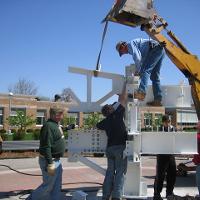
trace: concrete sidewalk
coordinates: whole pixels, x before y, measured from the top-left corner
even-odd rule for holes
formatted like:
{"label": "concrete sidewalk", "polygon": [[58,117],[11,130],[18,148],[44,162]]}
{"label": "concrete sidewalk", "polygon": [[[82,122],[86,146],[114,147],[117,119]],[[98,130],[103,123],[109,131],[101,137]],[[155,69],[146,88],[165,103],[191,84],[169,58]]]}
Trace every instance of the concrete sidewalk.
{"label": "concrete sidewalk", "polygon": [[[104,177],[100,174],[80,163],[69,163],[65,157],[62,160],[64,170],[63,173],[63,199],[71,200],[73,191],[78,190],[82,190],[88,193],[87,200],[101,200],[101,186],[103,182]],[[10,199],[24,199],[29,195],[23,195],[27,190],[31,190],[36,188],[41,182],[41,177],[21,175],[5,168],[0,166],[0,198],[5,200]],[[30,159],[10,159],[0,160],[0,164],[7,165],[14,168],[27,173],[40,174],[40,170],[38,164],[38,158],[32,158]],[[187,177],[177,177],[174,193],[181,196],[185,196],[187,194],[194,196],[198,193],[197,188],[195,182],[195,172],[190,172]],[[144,156],[146,157],[142,157],[142,169],[143,181],[147,183],[148,187],[148,198],[151,198],[153,195],[153,185],[155,173],[155,157],[148,157]],[[94,161],[103,167],[106,167],[106,158],[89,158]],[[165,195],[165,189],[164,187],[162,194],[163,198]],[[180,161],[177,160],[177,162],[182,162],[182,160]]]}

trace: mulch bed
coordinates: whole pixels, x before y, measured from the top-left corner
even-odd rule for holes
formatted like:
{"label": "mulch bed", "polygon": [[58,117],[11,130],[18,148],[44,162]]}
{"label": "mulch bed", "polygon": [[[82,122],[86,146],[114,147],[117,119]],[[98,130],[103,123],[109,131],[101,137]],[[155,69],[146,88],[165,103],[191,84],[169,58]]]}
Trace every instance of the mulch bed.
{"label": "mulch bed", "polygon": [[6,151],[1,153],[0,154],[0,159],[6,159],[21,158],[33,158],[38,156],[39,154],[38,152],[30,151],[21,151],[15,152],[13,151],[9,152],[11,151]]}
{"label": "mulch bed", "polygon": [[[39,156],[39,152],[29,151],[6,151],[1,153],[0,154],[0,159],[13,159],[17,158],[15,159],[20,158],[33,158]],[[65,152],[64,157],[67,157],[68,156],[67,152]]]}

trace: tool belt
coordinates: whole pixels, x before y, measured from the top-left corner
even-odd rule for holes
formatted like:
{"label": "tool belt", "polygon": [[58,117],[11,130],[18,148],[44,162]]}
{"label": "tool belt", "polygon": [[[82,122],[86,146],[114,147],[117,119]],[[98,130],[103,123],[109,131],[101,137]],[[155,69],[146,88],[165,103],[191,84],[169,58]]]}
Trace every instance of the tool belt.
{"label": "tool belt", "polygon": [[44,158],[46,158],[41,154],[39,154],[39,157]]}
{"label": "tool belt", "polygon": [[150,39],[149,44],[150,49],[152,49],[160,45],[159,43],[151,40]]}
{"label": "tool belt", "polygon": [[[60,159],[60,156],[58,155],[52,155],[52,157],[56,159]],[[45,156],[41,154],[39,154],[39,157],[44,158],[45,158]]]}

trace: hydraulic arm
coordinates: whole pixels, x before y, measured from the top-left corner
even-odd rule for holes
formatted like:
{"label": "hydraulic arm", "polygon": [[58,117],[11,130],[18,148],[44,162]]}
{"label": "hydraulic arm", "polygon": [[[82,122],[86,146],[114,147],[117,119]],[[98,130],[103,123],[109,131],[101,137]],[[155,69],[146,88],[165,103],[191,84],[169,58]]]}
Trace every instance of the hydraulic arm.
{"label": "hydraulic arm", "polygon": [[[141,30],[145,31],[152,39],[156,40],[161,43],[161,42],[166,44],[165,47],[166,53],[171,60],[188,79],[189,83],[191,86],[191,91],[193,100],[196,110],[198,119],[200,120],[200,62],[197,56],[191,54],[175,35],[175,34],[167,29],[167,22],[163,19],[158,16],[153,8],[152,0],[117,0],[115,4],[110,11],[104,20],[105,21],[111,21],[132,27],[141,26]],[[161,33],[165,30],[167,32],[166,36]]]}

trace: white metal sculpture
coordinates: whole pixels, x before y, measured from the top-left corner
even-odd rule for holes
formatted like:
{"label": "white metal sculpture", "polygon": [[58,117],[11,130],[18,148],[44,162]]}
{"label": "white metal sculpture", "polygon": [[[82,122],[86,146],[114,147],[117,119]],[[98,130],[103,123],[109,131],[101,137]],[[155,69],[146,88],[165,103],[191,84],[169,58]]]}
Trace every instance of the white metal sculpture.
{"label": "white metal sculpture", "polygon": [[[142,174],[141,173],[141,154],[193,154],[197,152],[197,147],[196,134],[192,133],[176,132],[171,132],[166,134],[166,132],[140,132],[138,124],[138,106],[143,106],[145,102],[143,103],[139,102],[135,99],[134,99],[127,103],[126,114],[126,126],[128,131],[129,139],[126,144],[126,148],[124,153],[128,158],[128,167],[124,187],[124,197],[127,198],[147,199],[147,184],[141,181]],[[68,143],[69,161],[80,161],[84,163],[104,175],[105,173],[105,169],[92,162],[83,156],[82,153],[100,153],[105,151],[107,138],[105,132],[97,130],[72,130],[69,132]],[[82,69],[80,68],[70,67],[69,71],[73,73],[84,74],[87,78],[87,102],[80,102],[76,109],[78,111],[86,112],[99,111],[102,103],[115,94],[120,94],[126,77],[127,83],[126,87],[128,93],[133,93],[138,86],[138,77],[134,77],[134,65],[126,67],[126,76],[116,74],[101,72],[98,73],[98,77],[107,78],[112,80],[112,90],[99,100],[95,102],[91,102],[91,80],[95,73],[91,70]],[[165,106],[187,107],[191,106],[191,102],[190,87],[181,87],[181,92],[179,87],[167,87],[163,87],[163,101]],[[150,90],[150,88],[144,101],[151,100],[152,96]],[[155,141],[159,145],[154,145]]]}
{"label": "white metal sculpture", "polygon": [[69,72],[74,73],[85,75],[87,80],[87,101],[85,102],[77,102],[80,104],[77,106],[73,107],[73,110],[76,111],[87,112],[91,112],[100,111],[101,109],[101,104],[114,95],[120,93],[124,82],[124,76],[122,75],[112,73],[98,72],[98,77],[99,77],[112,80],[112,90],[96,102],[92,102],[92,77],[94,77],[94,71],[75,67],[70,67],[68,68]]}

